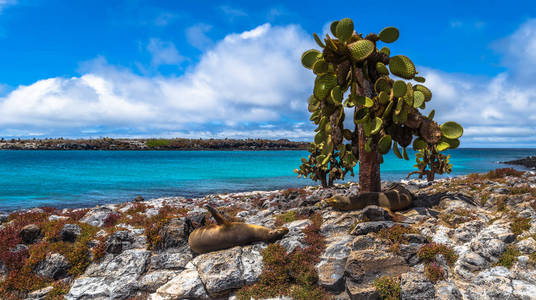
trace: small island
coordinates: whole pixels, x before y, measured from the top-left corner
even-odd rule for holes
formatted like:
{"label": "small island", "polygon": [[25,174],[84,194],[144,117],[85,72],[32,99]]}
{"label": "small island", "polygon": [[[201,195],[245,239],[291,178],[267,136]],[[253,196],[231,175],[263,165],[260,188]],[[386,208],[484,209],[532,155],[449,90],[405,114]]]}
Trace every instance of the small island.
{"label": "small island", "polygon": [[46,139],[0,139],[0,150],[306,150],[310,144],[306,142],[296,142],[285,139],[272,140],[266,139],[198,139],[174,138],[167,139],[159,138],[144,139],[110,138],[105,137],[96,139],[66,139],[62,138]]}

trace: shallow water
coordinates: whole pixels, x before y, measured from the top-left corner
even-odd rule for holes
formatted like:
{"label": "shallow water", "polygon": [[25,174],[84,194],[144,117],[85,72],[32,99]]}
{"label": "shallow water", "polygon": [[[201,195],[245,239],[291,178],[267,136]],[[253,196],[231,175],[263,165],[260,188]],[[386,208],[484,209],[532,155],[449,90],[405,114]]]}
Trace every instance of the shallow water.
{"label": "shallow water", "polygon": [[[307,155],[308,151],[15,151],[0,151],[0,210],[9,210],[41,206],[72,207],[85,207],[106,203],[125,201],[141,195],[146,199],[165,196],[177,196],[194,197],[206,194],[254,190],[268,190],[316,184],[308,179],[299,179],[292,171],[300,165],[300,158]],[[497,162],[520,158],[535,154],[536,149],[456,149],[451,151],[454,169],[450,176],[485,171],[505,166]],[[398,180],[404,178],[413,168],[415,162],[412,151],[408,151],[410,161],[400,160],[391,153],[385,157],[381,169],[382,180]],[[347,181],[357,180],[348,176]]]}

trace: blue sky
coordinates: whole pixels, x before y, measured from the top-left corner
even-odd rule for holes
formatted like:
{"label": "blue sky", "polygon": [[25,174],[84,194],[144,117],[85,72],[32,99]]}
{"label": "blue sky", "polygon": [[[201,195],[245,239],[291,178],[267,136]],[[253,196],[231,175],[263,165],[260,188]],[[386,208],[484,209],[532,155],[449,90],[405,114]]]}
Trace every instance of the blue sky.
{"label": "blue sky", "polygon": [[307,119],[306,100],[312,90],[313,76],[299,62],[300,53],[315,46],[310,34],[324,32],[332,20],[351,17],[356,25],[356,30],[363,33],[376,32],[387,26],[397,26],[401,33],[399,40],[390,46],[392,53],[408,55],[415,62],[434,94],[431,105],[440,121],[456,120],[467,129],[461,144],[466,147],[535,147],[536,142],[536,6],[530,1],[381,1],[356,1],[326,6],[325,1],[113,1],[48,1],[0,0],[0,136],[9,137],[142,137],[151,136],[174,137],[259,137],[310,140],[314,128]]}

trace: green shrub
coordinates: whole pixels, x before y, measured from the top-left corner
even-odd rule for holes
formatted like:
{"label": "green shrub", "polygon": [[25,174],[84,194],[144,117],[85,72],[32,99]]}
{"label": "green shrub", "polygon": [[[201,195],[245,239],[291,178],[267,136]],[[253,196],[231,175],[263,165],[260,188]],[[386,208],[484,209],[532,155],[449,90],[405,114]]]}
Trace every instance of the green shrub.
{"label": "green shrub", "polygon": [[374,286],[376,290],[382,299],[391,300],[395,300],[400,298],[400,278],[398,277],[383,276],[374,280]]}

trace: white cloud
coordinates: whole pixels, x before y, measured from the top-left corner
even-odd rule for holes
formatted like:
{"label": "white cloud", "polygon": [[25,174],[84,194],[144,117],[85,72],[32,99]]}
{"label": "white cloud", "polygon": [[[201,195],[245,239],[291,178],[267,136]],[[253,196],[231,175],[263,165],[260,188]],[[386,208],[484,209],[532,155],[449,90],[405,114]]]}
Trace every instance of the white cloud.
{"label": "white cloud", "polygon": [[172,42],[164,41],[156,38],[152,38],[147,46],[147,50],[149,51],[152,56],[152,64],[156,66],[167,64],[175,64],[179,63],[185,59],[185,58],[180,55],[175,46]]}
{"label": "white cloud", "polygon": [[200,23],[190,27],[186,29],[186,36],[189,43],[193,46],[201,50],[205,50],[209,48],[213,45],[213,41],[208,37],[206,33],[212,29],[212,26],[204,23]]}
{"label": "white cloud", "polygon": [[[211,134],[220,136],[227,134],[231,136],[264,134],[269,135],[271,130],[258,128],[259,124],[289,122],[286,127],[291,129],[293,120],[302,121],[307,120],[306,99],[312,89],[313,75],[299,64],[301,52],[314,46],[310,37],[297,26],[276,27],[265,24],[249,31],[229,35],[203,54],[198,64],[180,77],[144,77],[127,70],[108,65],[102,57],[82,66],[83,76],[68,78],[59,77],[42,80],[27,86],[20,86],[0,100],[0,110],[6,116],[0,119],[0,135],[5,135],[8,130],[39,132],[60,135],[79,134],[83,131],[95,133],[118,132],[125,135],[132,134],[171,132],[207,131]],[[155,50],[170,49],[170,45],[158,40],[151,40],[155,64],[179,62],[175,54],[165,55]],[[296,129],[278,131],[274,129],[272,135],[277,134],[287,137],[311,135],[308,130]]]}

